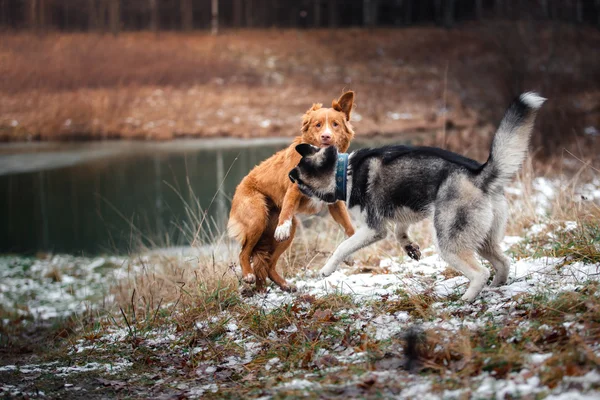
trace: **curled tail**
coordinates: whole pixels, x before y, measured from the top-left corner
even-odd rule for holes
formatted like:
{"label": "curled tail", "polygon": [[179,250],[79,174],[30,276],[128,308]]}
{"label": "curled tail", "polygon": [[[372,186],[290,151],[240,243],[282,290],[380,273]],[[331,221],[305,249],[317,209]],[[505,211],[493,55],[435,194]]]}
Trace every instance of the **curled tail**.
{"label": "curled tail", "polygon": [[520,95],[508,108],[493,139],[489,158],[482,168],[478,180],[481,188],[486,191],[493,192],[501,191],[517,172],[525,159],[537,111],[542,105],[546,99],[533,92],[527,92]]}

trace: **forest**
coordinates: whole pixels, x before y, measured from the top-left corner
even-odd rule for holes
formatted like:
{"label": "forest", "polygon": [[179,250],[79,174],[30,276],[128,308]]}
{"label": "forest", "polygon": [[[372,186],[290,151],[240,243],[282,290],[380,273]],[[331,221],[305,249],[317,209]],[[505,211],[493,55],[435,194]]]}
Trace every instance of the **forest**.
{"label": "forest", "polygon": [[157,32],[165,30],[176,31],[187,31],[198,29],[216,31],[221,28],[318,28],[396,26],[396,27],[431,24],[450,28],[458,24],[481,19],[511,19],[534,18],[600,26],[600,0],[594,0],[300,0],[296,1],[276,0],[0,0],[0,27],[7,29],[29,29],[41,32],[49,30],[110,32],[115,35],[122,31],[151,30]]}

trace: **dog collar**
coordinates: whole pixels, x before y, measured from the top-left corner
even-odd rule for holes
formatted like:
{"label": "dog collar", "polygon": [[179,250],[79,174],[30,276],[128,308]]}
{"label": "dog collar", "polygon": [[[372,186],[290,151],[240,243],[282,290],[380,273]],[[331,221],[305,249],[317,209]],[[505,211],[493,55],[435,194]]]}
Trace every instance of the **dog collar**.
{"label": "dog collar", "polygon": [[348,157],[348,153],[339,153],[338,155],[336,167],[336,178],[335,176],[336,184],[335,194],[336,196],[336,200],[346,201],[347,191],[347,179]]}

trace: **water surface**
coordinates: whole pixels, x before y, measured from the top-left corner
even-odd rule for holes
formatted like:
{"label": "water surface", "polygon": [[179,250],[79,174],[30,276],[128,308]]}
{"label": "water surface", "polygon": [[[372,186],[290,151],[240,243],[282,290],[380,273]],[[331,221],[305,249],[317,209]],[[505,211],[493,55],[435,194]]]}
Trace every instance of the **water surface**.
{"label": "water surface", "polygon": [[[207,240],[221,232],[225,226],[231,197],[237,185],[250,169],[290,143],[291,138],[255,140],[185,140],[161,143],[137,142],[94,142],[59,144],[4,144],[0,148],[0,253],[25,253],[48,252],[92,255],[105,253],[122,254],[137,250],[141,244],[150,247],[188,245],[192,239],[203,211],[207,213],[199,235],[200,239]],[[380,141],[354,141],[353,148],[376,144]]]}

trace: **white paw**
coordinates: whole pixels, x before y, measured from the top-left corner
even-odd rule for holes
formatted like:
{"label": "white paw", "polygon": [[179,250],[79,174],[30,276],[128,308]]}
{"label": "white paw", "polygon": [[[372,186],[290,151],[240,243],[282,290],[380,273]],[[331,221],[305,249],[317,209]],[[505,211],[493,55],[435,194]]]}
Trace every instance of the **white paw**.
{"label": "white paw", "polygon": [[252,273],[251,273],[243,277],[243,281],[248,284],[253,284],[256,280],[255,275]]}
{"label": "white paw", "polygon": [[477,296],[477,294],[474,295],[472,294],[465,293],[461,298],[462,301],[464,301],[468,303],[472,303],[475,299]]}
{"label": "white paw", "polygon": [[274,234],[274,238],[278,241],[281,242],[286,240],[289,239],[291,230],[292,222],[291,220],[286,220],[284,223],[278,226],[277,227]]}
{"label": "white paw", "polygon": [[319,271],[319,275],[322,277],[326,277],[332,274],[336,269],[336,267],[331,265],[326,265]]}

